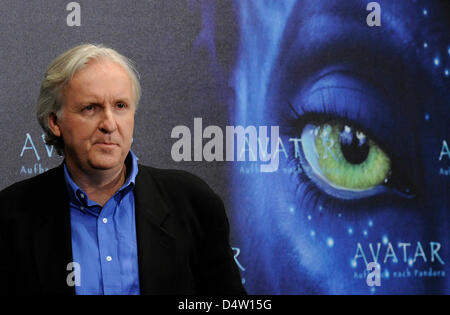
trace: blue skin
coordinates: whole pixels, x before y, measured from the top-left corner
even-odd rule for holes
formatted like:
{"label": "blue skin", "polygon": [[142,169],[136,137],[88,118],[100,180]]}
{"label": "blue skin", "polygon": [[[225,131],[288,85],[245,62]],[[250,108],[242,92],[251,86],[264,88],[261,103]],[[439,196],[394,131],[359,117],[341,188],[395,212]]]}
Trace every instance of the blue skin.
{"label": "blue skin", "polygon": [[[449,140],[449,80],[444,71],[450,67],[450,30],[449,19],[440,15],[450,7],[442,8],[439,1],[377,1],[382,7],[382,27],[368,27],[366,23],[368,1],[354,0],[293,1],[287,0],[265,4],[261,1],[237,1],[235,8],[239,22],[240,48],[232,78],[236,94],[236,114],[233,123],[237,125],[278,125],[287,156],[281,151],[279,171],[269,174],[241,174],[243,163],[235,163],[232,179],[236,213],[232,214],[236,248],[240,248],[239,263],[245,268],[242,272],[248,292],[252,294],[351,293],[449,293],[448,199],[449,177],[438,174],[441,168],[448,169],[450,162],[447,155],[439,161],[443,140]],[[300,138],[303,127],[310,123],[320,124],[331,121],[341,121],[361,130],[384,150],[392,160],[392,174],[389,185],[381,185],[376,192],[363,198],[336,192],[325,183],[313,180],[300,143],[297,151],[290,138]],[[379,259],[382,274],[381,286],[370,288],[365,277],[355,279],[355,273],[362,273],[367,267],[357,248],[359,241],[368,262],[373,261],[369,246],[372,242],[375,255],[380,242]],[[446,271],[446,277],[419,278],[413,271],[430,269]],[[431,263],[430,242],[440,243],[441,247]],[[408,269],[412,277],[394,277],[394,272],[403,272]],[[415,250],[419,240],[427,261]],[[394,262],[391,251],[385,256],[390,242],[398,261]],[[400,242],[411,243],[406,249],[406,263]],[[298,169],[294,174],[285,173],[283,169]],[[439,57],[439,63],[435,64],[434,57]]]}

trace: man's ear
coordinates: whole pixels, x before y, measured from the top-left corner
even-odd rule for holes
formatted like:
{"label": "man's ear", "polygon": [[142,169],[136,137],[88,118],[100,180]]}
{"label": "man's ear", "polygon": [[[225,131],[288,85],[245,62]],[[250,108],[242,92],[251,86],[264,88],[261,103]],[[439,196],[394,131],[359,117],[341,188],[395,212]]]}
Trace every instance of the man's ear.
{"label": "man's ear", "polygon": [[57,137],[59,137],[61,136],[61,132],[60,127],[58,123],[58,119],[55,113],[51,113],[48,117],[48,125],[53,134]]}

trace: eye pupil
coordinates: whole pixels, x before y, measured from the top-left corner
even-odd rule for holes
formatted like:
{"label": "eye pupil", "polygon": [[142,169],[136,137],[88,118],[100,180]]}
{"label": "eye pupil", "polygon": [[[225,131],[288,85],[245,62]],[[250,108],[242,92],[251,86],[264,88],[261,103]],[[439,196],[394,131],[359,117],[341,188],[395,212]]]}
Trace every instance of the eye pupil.
{"label": "eye pupil", "polygon": [[359,131],[356,131],[352,128],[348,126],[344,126],[340,133],[340,144],[342,153],[346,160],[350,163],[356,165],[363,163],[367,158],[370,150],[370,146],[365,134]]}

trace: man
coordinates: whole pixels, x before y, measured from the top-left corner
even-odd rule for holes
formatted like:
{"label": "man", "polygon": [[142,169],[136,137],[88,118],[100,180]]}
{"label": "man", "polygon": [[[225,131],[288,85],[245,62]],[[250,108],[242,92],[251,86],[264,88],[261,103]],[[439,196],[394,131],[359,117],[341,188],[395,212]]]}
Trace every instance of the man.
{"label": "man", "polygon": [[140,87],[137,75],[129,60],[112,49],[99,45],[79,45],[60,56],[50,65],[43,80],[38,101],[38,119],[47,135],[46,141],[65,157],[63,164],[41,175],[15,184],[0,192],[0,269],[2,277],[2,293],[13,294],[245,294],[229,243],[229,227],[222,201],[204,182],[189,173],[157,169],[139,165],[131,149],[135,112],[140,98]]}

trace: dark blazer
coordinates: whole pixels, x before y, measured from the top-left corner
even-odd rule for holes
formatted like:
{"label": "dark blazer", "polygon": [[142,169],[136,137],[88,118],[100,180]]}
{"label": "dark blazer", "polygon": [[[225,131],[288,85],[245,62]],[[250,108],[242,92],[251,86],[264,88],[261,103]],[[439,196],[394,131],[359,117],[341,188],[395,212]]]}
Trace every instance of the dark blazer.
{"label": "dark blazer", "polygon": [[[210,295],[233,294],[246,294],[229,243],[229,226],[224,207],[220,198],[199,178],[186,172],[173,170],[163,170],[140,165],[134,190],[135,203],[139,274],[141,294],[205,294]],[[72,270],[66,270],[68,263],[73,262],[72,255],[69,199],[64,179],[63,164],[42,174],[15,184],[0,192],[0,256],[1,294],[75,294],[75,288],[68,285],[66,280]]]}

